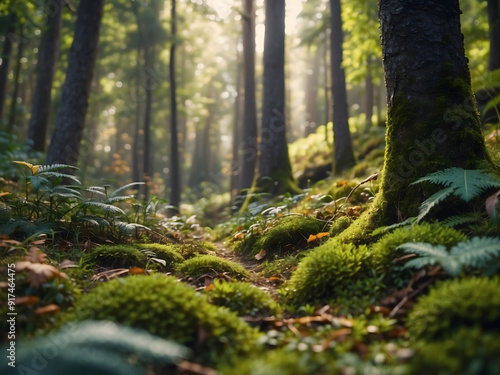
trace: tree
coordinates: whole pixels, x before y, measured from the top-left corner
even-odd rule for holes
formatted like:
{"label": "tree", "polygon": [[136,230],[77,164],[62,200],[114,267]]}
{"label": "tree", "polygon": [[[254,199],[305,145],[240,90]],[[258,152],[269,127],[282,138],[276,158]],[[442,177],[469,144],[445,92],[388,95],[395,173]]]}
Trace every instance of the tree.
{"label": "tree", "polygon": [[257,125],[256,110],[255,87],[255,19],[254,0],[243,0],[244,4],[244,13],[242,17],[243,23],[243,42],[244,76],[244,106],[243,143],[242,148],[243,158],[242,162],[241,183],[241,188],[250,188],[253,182],[257,157]]}
{"label": "tree", "polygon": [[170,134],[171,140],[171,167],[170,180],[171,184],[170,203],[173,206],[172,213],[178,213],[180,204],[180,174],[179,151],[178,140],[177,117],[177,104],[176,93],[175,70],[175,55],[177,30],[176,29],[176,0],[172,0],[171,15],[171,35],[172,41],[170,51],[170,66],[169,64],[170,80],[171,118]]}
{"label": "tree", "polygon": [[8,77],[9,67],[13,45],[13,33],[15,32],[17,24],[17,16],[15,13],[11,13],[5,17],[8,25],[4,38],[5,38],[1,56],[2,60],[2,64],[0,66],[0,119],[4,119],[4,110],[6,98],[6,90]]}
{"label": "tree", "polygon": [[[285,78],[284,73],[285,39],[285,0],[266,0],[265,5],[266,18],[265,23],[264,52],[264,70],[263,83],[264,87],[262,115],[261,142],[259,165],[257,183],[257,189],[270,192],[274,195],[286,192],[299,192],[292,175],[292,170],[289,157],[286,135],[285,106]],[[269,176],[270,180],[264,179]]]}
{"label": "tree", "polygon": [[489,62],[488,67],[490,71],[500,69],[500,0],[487,0],[488,18],[488,22],[490,26],[490,30],[489,34],[490,38],[490,49]]}
{"label": "tree", "polygon": [[[40,151],[45,151],[46,133],[50,115],[52,85],[55,71],[58,54],[62,14],[64,5],[62,3],[46,0],[47,12],[47,24],[40,43],[37,81],[32,103],[31,111],[31,115],[28,128],[28,138],[32,142],[31,146],[33,150]],[[51,3],[54,7],[48,7]]]}
{"label": "tree", "polygon": [[47,164],[55,164],[60,163],[72,165],[76,165],[79,155],[80,143],[82,139],[93,73],[96,61],[99,33],[103,12],[104,0],[81,0],[78,7],[74,38],[69,55],[66,76],[62,89],[62,96],[55,123],[55,127],[50,144],[47,157]]}
{"label": "tree", "polygon": [[434,193],[433,187],[421,184],[411,185],[415,180],[436,171],[451,167],[461,167],[467,169],[479,168],[490,160],[486,150],[471,86],[471,81],[460,28],[460,10],[458,0],[409,0],[402,5],[401,0],[380,0],[379,9],[388,111],[385,160],[380,190],[369,214],[356,225],[363,226],[368,222],[375,226],[397,222],[416,215],[421,202]]}
{"label": "tree", "polygon": [[355,165],[355,161],[349,127],[345,80],[345,73],[342,66],[343,54],[343,35],[342,26],[341,7],[340,0],[330,0],[331,22],[331,57],[332,79],[333,112],[334,146],[335,174]]}

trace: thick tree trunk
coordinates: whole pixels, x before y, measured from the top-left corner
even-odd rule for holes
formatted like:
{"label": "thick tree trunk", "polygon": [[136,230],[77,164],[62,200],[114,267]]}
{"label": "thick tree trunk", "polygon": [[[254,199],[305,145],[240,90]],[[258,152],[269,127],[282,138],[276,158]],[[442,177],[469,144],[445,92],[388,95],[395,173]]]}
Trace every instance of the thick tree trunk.
{"label": "thick tree trunk", "polygon": [[13,12],[9,17],[8,21],[9,23],[5,37],[1,58],[2,58],[2,63],[0,66],[0,119],[4,119],[4,111],[6,98],[9,67],[9,63],[10,63],[13,45],[13,34],[15,31],[17,24],[17,17]]}
{"label": "thick tree trunk", "polygon": [[320,55],[321,48],[318,46],[311,61],[311,73],[307,75],[306,90],[306,126],[304,134],[306,136],[316,131],[318,120],[317,116],[318,110],[319,69],[320,67]]}
{"label": "thick tree trunk", "polygon": [[500,0],[488,0],[488,17],[490,30],[489,34],[490,38],[490,44],[489,69],[491,71],[495,70],[500,69]]}
{"label": "thick tree trunk", "polygon": [[323,47],[323,59],[324,87],[323,85],[324,92],[324,96],[325,116],[324,120],[325,128],[325,140],[328,146],[331,146],[329,137],[328,136],[328,124],[331,120],[330,113],[330,108],[332,107],[330,99],[330,94],[331,90],[330,83],[330,78],[328,73],[331,69],[331,65],[328,60],[328,33],[326,30],[325,34],[325,38]]}
{"label": "thick tree trunk", "polygon": [[62,15],[63,7],[63,3],[47,1],[46,5],[53,4],[53,7],[48,7],[49,12],[47,16],[47,29],[45,30],[40,43],[37,81],[31,108],[31,115],[28,128],[28,137],[31,142],[32,149],[38,151],[45,151],[45,146],[47,129],[50,116],[52,86],[58,55]]}
{"label": "thick tree trunk", "polygon": [[[264,48],[264,72],[263,83],[264,87],[262,117],[261,145],[260,152],[259,171],[257,183],[257,188],[269,192],[274,195],[286,192],[298,192],[299,190],[294,181],[288,153],[288,148],[286,136],[284,58],[285,46],[285,0],[267,0],[265,4],[266,12]],[[264,177],[270,177],[272,180],[265,180]]]}
{"label": "thick tree trunk", "polygon": [[244,75],[244,114],[243,137],[242,149],[243,155],[242,165],[241,188],[250,188],[253,182],[257,157],[257,123],[256,110],[255,87],[255,19],[254,0],[243,0],[244,4],[243,27],[243,48],[245,72]]}
{"label": "thick tree trunk", "polygon": [[79,157],[80,143],[82,138],[91,87],[92,77],[95,66],[101,21],[103,12],[104,0],[81,0],[78,8],[74,39],[71,48],[68,60],[68,66],[65,81],[62,88],[62,97],[55,123],[55,127],[47,155],[47,164],[63,163],[76,166]]}
{"label": "thick tree trunk", "polygon": [[146,95],[144,116],[144,120],[143,151],[143,181],[145,182],[144,189],[144,200],[149,200],[149,188],[152,184],[151,177],[152,158],[151,157],[152,146],[151,137],[151,122],[152,100],[153,102],[152,92],[157,83],[152,81],[152,76],[148,75],[148,71],[153,65],[153,47],[146,45],[144,48],[144,58],[147,84],[146,85]]}
{"label": "thick tree trunk", "polygon": [[355,165],[355,161],[348,121],[348,114],[344,70],[342,66],[343,54],[343,36],[340,0],[330,0],[331,20],[331,55],[332,77],[333,111],[334,149],[335,173],[338,173]]}
{"label": "thick tree trunk", "polygon": [[170,64],[169,68],[170,78],[171,114],[171,124],[170,128],[171,132],[171,162],[170,179],[171,183],[170,204],[174,207],[171,211],[171,214],[176,214],[179,212],[181,191],[180,180],[180,171],[179,152],[178,139],[177,116],[176,82],[175,79],[175,56],[176,42],[175,40],[177,31],[176,28],[176,0],[172,0],[171,15],[171,31],[172,43],[170,51]]}
{"label": "thick tree trunk", "polygon": [[386,143],[386,153],[381,190],[374,205],[380,224],[396,222],[415,215],[421,202],[434,192],[424,185],[410,186],[413,181],[426,175],[449,167],[478,168],[489,158],[486,151],[471,85],[470,76],[460,28],[460,12],[458,0],[410,0],[403,3],[399,0],[381,0],[379,13],[381,25],[383,56],[387,94],[388,113]]}
{"label": "thick tree trunk", "polygon": [[14,86],[10,104],[9,116],[7,126],[7,132],[11,133],[16,122],[17,112],[18,97],[20,82],[20,78],[22,66],[22,57],[26,41],[23,40],[22,33],[22,27],[20,28],[21,36],[18,41],[16,59],[16,67],[14,72],[13,83]]}

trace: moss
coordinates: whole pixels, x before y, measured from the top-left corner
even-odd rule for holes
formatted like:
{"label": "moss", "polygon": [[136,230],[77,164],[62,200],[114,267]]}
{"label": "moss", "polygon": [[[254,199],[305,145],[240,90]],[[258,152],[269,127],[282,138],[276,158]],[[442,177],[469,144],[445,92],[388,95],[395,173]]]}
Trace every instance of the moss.
{"label": "moss", "polygon": [[274,227],[270,228],[267,232],[259,237],[252,234],[248,235],[244,240],[236,245],[235,251],[239,253],[246,253],[252,255],[256,255],[262,248],[266,251],[268,258],[274,255],[282,255],[292,250],[292,248],[300,248],[306,246],[309,235],[319,233],[327,230],[327,223],[316,219],[310,216],[294,215],[281,218]]}
{"label": "moss", "polygon": [[[352,244],[341,243],[335,239],[331,239],[324,244],[314,249],[306,256],[302,260],[287,285],[288,292],[285,296],[285,302],[295,305],[299,305],[307,303],[326,302],[341,295],[343,290],[347,289],[351,290],[357,286],[369,285],[365,283],[358,283],[358,280],[364,280],[373,276],[370,262],[368,248],[364,245],[357,247]],[[362,289],[360,293],[372,294],[378,292],[371,287]]]}
{"label": "moss", "polygon": [[85,264],[96,264],[103,267],[107,267],[126,268],[134,266],[139,267],[145,267],[148,260],[147,256],[140,252],[138,249],[131,245],[100,245],[95,248],[89,253],[85,255],[84,260]]}
{"label": "moss", "polygon": [[483,331],[478,328],[469,328],[461,327],[457,331],[453,332],[450,338],[433,342],[424,341],[422,340],[416,343],[414,347],[416,353],[410,364],[408,373],[417,375],[424,374],[453,375],[458,374],[468,375],[485,374],[499,374],[500,372],[500,336],[498,332],[492,333]]}
{"label": "moss", "polygon": [[330,228],[330,233],[331,237],[334,237],[341,233],[345,230],[352,224],[353,220],[351,217],[347,216],[343,216],[338,218],[332,223],[332,224]]}
{"label": "moss", "polygon": [[194,242],[190,242],[183,244],[179,246],[179,250],[183,257],[187,259],[200,255],[208,254],[213,255],[218,251],[217,247],[212,243],[208,241],[199,242],[195,241]]}
{"label": "moss", "polygon": [[429,340],[434,340],[448,337],[450,333],[462,326],[469,327],[479,327],[485,331],[494,331],[500,333],[500,283],[498,278],[491,279],[483,278],[469,278],[461,280],[452,280],[446,281],[431,289],[429,294],[419,299],[415,306],[409,314],[407,323],[411,339],[417,340],[422,339]]}
{"label": "moss", "polygon": [[214,272],[221,273],[226,273],[231,277],[247,279],[250,276],[247,270],[239,264],[213,255],[201,255],[184,261],[178,268],[179,272],[187,276],[196,278],[204,274],[213,274]]}
{"label": "moss", "polygon": [[248,283],[240,282],[221,282],[215,280],[213,289],[208,292],[209,302],[218,306],[225,306],[240,316],[264,317],[265,316],[278,315],[281,311],[280,306],[264,291]]}
{"label": "moss", "polygon": [[396,251],[396,247],[408,242],[425,242],[434,245],[442,245],[448,248],[467,240],[466,235],[459,231],[452,228],[446,227],[438,223],[424,223],[410,227],[404,227],[396,229],[392,232],[385,235],[372,245],[371,249],[372,257],[372,261],[374,265],[379,272],[387,272],[392,266],[392,260],[404,254]]}
{"label": "moss", "polygon": [[198,294],[188,286],[179,282],[174,278],[157,274],[150,276],[134,276],[116,279],[100,285],[78,301],[72,313],[68,315],[66,321],[101,320],[108,320],[127,326],[144,329],[154,335],[180,343],[189,347],[194,351],[193,359],[200,363],[209,365],[235,362],[239,358],[249,354],[254,349],[257,333],[233,313],[226,309],[210,305],[204,296]]}
{"label": "moss", "polygon": [[149,250],[155,253],[155,258],[163,259],[166,263],[165,270],[171,270],[175,269],[176,265],[181,263],[184,261],[184,257],[179,253],[180,247],[178,246],[153,243],[148,244],[140,244],[134,245],[142,250]]}

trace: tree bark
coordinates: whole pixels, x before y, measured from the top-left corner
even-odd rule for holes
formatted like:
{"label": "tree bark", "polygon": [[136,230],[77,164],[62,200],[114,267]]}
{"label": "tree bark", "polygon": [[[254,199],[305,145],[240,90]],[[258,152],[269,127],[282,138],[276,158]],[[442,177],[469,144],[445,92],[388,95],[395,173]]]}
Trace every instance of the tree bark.
{"label": "tree bark", "polygon": [[19,38],[17,47],[16,62],[16,67],[14,72],[13,83],[14,86],[10,104],[9,116],[7,124],[7,132],[12,133],[14,125],[16,121],[17,109],[17,102],[19,90],[20,82],[20,78],[22,66],[22,62],[21,61],[24,49],[25,43],[22,36],[22,25],[19,30],[21,35]]}
{"label": "tree bark", "polygon": [[[28,127],[28,137],[31,142],[32,149],[36,151],[45,151],[47,129],[50,116],[52,85],[58,56],[63,3],[55,2],[47,0],[46,5],[48,10],[46,30],[44,32],[40,43],[37,81],[31,108],[31,115]],[[54,7],[49,7],[50,3]]]}
{"label": "tree bark", "polygon": [[243,189],[250,188],[253,182],[257,157],[257,123],[256,110],[255,87],[255,19],[254,0],[243,0],[244,4],[243,27],[243,43],[244,65],[245,69],[244,78],[244,117],[242,150],[243,156],[242,164],[241,185]]}
{"label": "tree bark", "polygon": [[371,64],[371,59],[369,56],[367,63],[367,73],[365,77],[365,104],[366,126],[366,130],[370,129],[372,125],[373,110],[374,100],[374,90],[370,64]]}
{"label": "tree bark", "polygon": [[62,88],[62,97],[55,123],[55,127],[50,144],[47,157],[47,164],[53,164],[60,163],[72,165],[76,165],[79,157],[80,144],[82,139],[93,73],[95,66],[101,21],[103,13],[104,0],[81,0],[78,9],[74,38],[68,60],[68,67],[65,81]]}
{"label": "tree bark", "polygon": [[136,111],[135,112],[134,135],[132,149],[132,180],[135,182],[141,181],[140,160],[139,152],[140,148],[140,134],[142,111],[141,101],[139,97],[140,84],[141,80],[141,62],[142,50],[140,42],[137,47],[136,68],[136,83],[134,96],[135,96]]}
{"label": "tree bark", "polygon": [[342,66],[343,56],[343,36],[340,0],[330,0],[331,22],[331,56],[332,78],[333,112],[334,148],[335,173],[338,173],[355,165],[355,161],[348,121],[348,114],[344,70]]}
{"label": "tree bark", "polygon": [[433,187],[421,185],[409,186],[412,182],[428,174],[450,167],[460,167],[468,169],[481,167],[489,157],[486,150],[473,94],[460,26],[460,12],[458,0],[381,0],[379,6],[388,111],[386,143],[386,154],[381,189],[374,204],[374,209],[377,213],[379,225],[396,222],[416,215],[421,202],[434,192]]}
{"label": "tree bark", "polygon": [[6,32],[5,37],[1,58],[2,58],[2,63],[0,66],[0,119],[4,119],[4,110],[6,98],[8,75],[13,45],[13,34],[15,31],[17,24],[17,16],[13,12],[9,17],[9,25]]}
{"label": "tree bark", "polygon": [[143,157],[143,179],[145,183],[144,188],[144,199],[146,202],[149,198],[149,188],[152,184],[151,177],[151,169],[152,165],[151,150],[152,146],[151,137],[151,122],[152,100],[153,102],[152,92],[156,85],[156,82],[152,82],[152,77],[148,73],[153,65],[153,47],[146,44],[144,47],[144,59],[146,75],[145,82],[148,82],[145,88],[146,94],[144,116],[144,127],[143,144],[144,148]]}
{"label": "tree bark", "polygon": [[174,208],[170,210],[172,215],[179,213],[181,189],[180,184],[180,174],[179,151],[178,140],[177,117],[176,81],[175,80],[175,58],[177,26],[176,23],[176,0],[172,0],[171,15],[171,32],[172,42],[170,52],[170,64],[169,68],[170,78],[171,114],[171,163],[170,178],[171,184],[170,203]]}
{"label": "tree bark", "polygon": [[234,199],[241,188],[241,159],[238,145],[239,146],[242,140],[241,132],[242,124],[241,112],[242,102],[242,84],[243,62],[241,60],[239,52],[237,59],[238,61],[236,75],[236,94],[234,112],[233,128],[232,151],[232,161],[230,173],[230,187],[231,203]]}
{"label": "tree bark", "polygon": [[500,69],[500,0],[488,0],[487,4],[489,25],[490,30],[489,32],[490,44],[490,48],[489,65],[488,66],[490,71]]}
{"label": "tree bark", "polygon": [[[269,192],[274,195],[286,192],[298,192],[299,190],[294,181],[288,153],[288,148],[286,136],[285,103],[285,77],[284,73],[285,31],[285,0],[266,0],[265,5],[266,13],[264,47],[264,71],[263,84],[264,88],[263,99],[262,122],[259,169],[257,184],[257,189]],[[263,177],[270,177],[272,180],[264,180]]]}
{"label": "tree bark", "polygon": [[318,97],[319,81],[320,55],[321,47],[318,46],[311,61],[311,73],[307,75],[306,90],[306,126],[304,134],[306,137],[310,134],[315,132],[318,122],[317,114],[318,112]]}

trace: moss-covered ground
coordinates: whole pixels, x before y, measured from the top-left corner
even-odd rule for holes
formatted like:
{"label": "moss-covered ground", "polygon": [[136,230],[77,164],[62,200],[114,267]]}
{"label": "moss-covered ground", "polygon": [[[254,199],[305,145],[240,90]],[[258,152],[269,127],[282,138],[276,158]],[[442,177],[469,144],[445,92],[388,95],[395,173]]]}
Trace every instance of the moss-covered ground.
{"label": "moss-covered ground", "polygon": [[[359,163],[341,176],[321,177],[315,182],[312,167],[327,161],[328,145],[314,145],[323,136],[322,129],[301,144],[292,145],[294,170],[308,171],[310,177],[296,176],[305,190],[298,196],[283,195],[272,200],[261,196],[250,204],[247,212],[235,214],[221,204],[200,203],[189,213],[201,216],[197,223],[190,214],[157,224],[154,235],[143,234],[132,239],[71,242],[61,238],[34,237],[24,241],[5,236],[0,238],[2,276],[0,313],[5,317],[9,310],[9,269],[16,265],[15,309],[18,314],[16,339],[21,345],[55,330],[61,335],[75,323],[88,320],[106,320],[184,345],[191,353],[184,362],[176,362],[172,368],[160,368],[135,355],[129,355],[128,361],[149,374],[177,373],[208,374],[298,374],[499,374],[500,304],[500,245],[498,220],[483,207],[474,212],[473,220],[437,221],[409,222],[392,227],[377,228],[369,218],[380,207],[373,203],[379,189],[379,174],[383,159],[383,129],[374,128],[369,135],[354,134]],[[480,258],[468,253],[461,258],[448,252],[476,236],[494,238],[487,247],[474,249],[485,253]],[[492,132],[487,135],[487,144],[495,161],[499,162],[496,134]],[[433,253],[405,252],[401,245],[418,242]],[[207,230],[196,224],[210,222],[201,214],[205,206],[211,219],[219,218],[218,224]],[[2,344],[8,344],[9,323],[2,321]],[[442,265],[459,267],[458,276],[451,276]]]}

